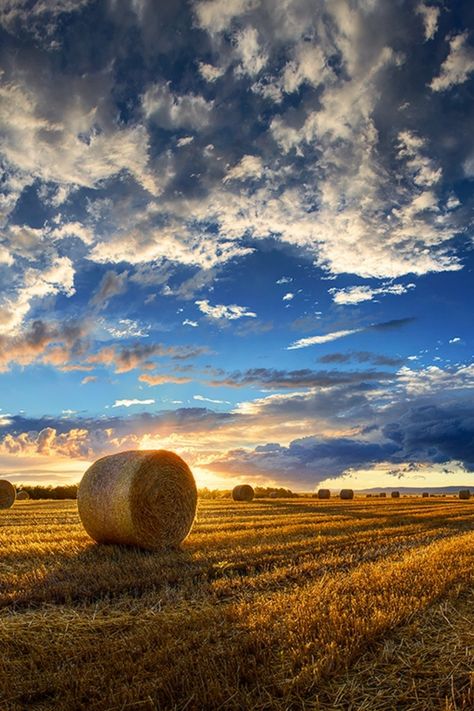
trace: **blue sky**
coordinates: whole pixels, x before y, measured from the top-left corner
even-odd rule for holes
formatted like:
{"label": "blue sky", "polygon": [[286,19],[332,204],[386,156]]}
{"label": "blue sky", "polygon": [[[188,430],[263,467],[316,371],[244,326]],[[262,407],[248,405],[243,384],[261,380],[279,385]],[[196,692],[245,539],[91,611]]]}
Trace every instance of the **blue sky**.
{"label": "blue sky", "polygon": [[155,3],[150,0],[12,0],[0,3],[0,471],[17,481],[75,481],[91,460],[119,449],[151,447],[175,449],[189,461],[201,485],[226,486],[245,480],[311,490],[324,482],[333,486],[474,484],[472,183],[474,176],[474,8],[470,2],[385,2],[374,0],[203,0]]}

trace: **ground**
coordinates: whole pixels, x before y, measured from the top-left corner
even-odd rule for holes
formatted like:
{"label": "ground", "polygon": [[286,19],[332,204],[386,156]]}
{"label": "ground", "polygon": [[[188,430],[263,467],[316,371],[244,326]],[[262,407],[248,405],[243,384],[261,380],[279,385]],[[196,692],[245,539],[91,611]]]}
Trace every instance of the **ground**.
{"label": "ground", "polygon": [[0,514],[0,711],[35,710],[176,710],[365,710],[449,711],[474,710],[474,502],[445,498],[364,499],[319,501],[311,498],[234,503],[228,500],[200,502],[196,525],[180,551],[153,553],[92,543],[81,526],[75,502],[19,502]]}

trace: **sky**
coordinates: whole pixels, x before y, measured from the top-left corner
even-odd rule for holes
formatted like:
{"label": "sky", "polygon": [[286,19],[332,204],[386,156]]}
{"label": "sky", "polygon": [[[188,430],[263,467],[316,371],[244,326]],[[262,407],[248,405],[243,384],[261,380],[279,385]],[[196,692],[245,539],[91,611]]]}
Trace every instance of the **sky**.
{"label": "sky", "polygon": [[468,0],[330,0],[0,0],[0,475],[17,482],[60,483],[78,480],[91,461],[124,449],[172,449],[185,458],[201,486],[227,488],[242,482],[312,491],[322,485],[334,487],[474,485],[473,193],[474,167],[474,5]]}

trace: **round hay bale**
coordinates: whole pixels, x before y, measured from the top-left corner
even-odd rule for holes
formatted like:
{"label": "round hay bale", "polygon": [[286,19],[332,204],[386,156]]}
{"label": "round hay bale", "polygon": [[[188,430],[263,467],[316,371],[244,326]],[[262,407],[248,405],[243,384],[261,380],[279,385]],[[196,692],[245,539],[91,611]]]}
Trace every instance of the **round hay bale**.
{"label": "round hay bale", "polygon": [[317,493],[318,499],[330,499],[331,494],[329,489],[319,489]]}
{"label": "round hay bale", "polygon": [[349,500],[354,498],[354,491],[351,489],[342,489],[340,492],[340,498],[342,499]]}
{"label": "round hay bale", "polygon": [[394,498],[400,498],[400,492],[398,491],[392,491],[391,493],[391,497]]}
{"label": "round hay bale", "polygon": [[188,465],[175,453],[163,450],[131,450],[98,459],[85,473],[78,488],[78,509],[81,520],[87,533],[99,543],[112,543],[138,546],[150,550],[155,550],[165,547],[177,546],[188,536],[194,521],[197,503],[197,491],[194,478]]}
{"label": "round hay bale", "polygon": [[254,491],[253,487],[247,484],[235,486],[232,492],[232,497],[234,501],[245,502],[249,502],[253,500],[254,496]]}
{"label": "round hay bale", "polygon": [[471,493],[470,495],[470,490],[466,490],[460,490],[459,493],[459,499],[467,500],[470,499]]}
{"label": "round hay bale", "polygon": [[17,492],[16,496],[16,500],[26,500],[30,499],[30,497],[27,491],[23,490],[21,490]]}
{"label": "round hay bale", "polygon": [[386,492],[381,492],[380,494],[379,492],[379,497],[382,498],[386,498],[387,495]]}
{"label": "round hay bale", "polygon": [[0,480],[0,509],[5,509],[9,508],[14,504],[16,497],[16,490],[14,486],[9,481],[5,480]]}
{"label": "round hay bale", "polygon": [[423,492],[422,494],[422,498],[429,498],[429,492]]}

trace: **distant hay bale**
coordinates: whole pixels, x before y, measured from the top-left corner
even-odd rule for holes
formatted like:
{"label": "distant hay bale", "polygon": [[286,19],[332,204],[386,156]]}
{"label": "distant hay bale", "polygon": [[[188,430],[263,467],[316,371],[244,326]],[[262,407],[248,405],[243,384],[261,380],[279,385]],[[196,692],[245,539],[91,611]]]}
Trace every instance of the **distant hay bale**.
{"label": "distant hay bale", "polygon": [[470,499],[471,493],[470,495],[470,490],[466,490],[460,490],[459,493],[459,499],[467,500]]}
{"label": "distant hay bale", "polygon": [[382,498],[386,498],[387,494],[386,496],[386,492],[381,492],[380,494],[379,492],[379,497]]}
{"label": "distant hay bale", "polygon": [[331,495],[330,490],[328,489],[319,489],[317,493],[318,499],[330,499]]}
{"label": "distant hay bale", "polygon": [[342,489],[340,492],[340,498],[345,500],[349,500],[354,498],[354,491],[351,489]]}
{"label": "distant hay bale", "polygon": [[247,484],[235,486],[232,492],[232,497],[234,501],[245,502],[249,502],[253,500],[255,494],[253,487]]}
{"label": "distant hay bale", "polygon": [[276,499],[278,496],[277,492],[275,491],[273,491],[269,493],[269,498]]}
{"label": "distant hay bale", "polygon": [[394,498],[400,498],[400,492],[398,491],[392,491],[391,493],[391,497]]}
{"label": "distant hay bale", "polygon": [[25,490],[21,490],[17,492],[16,496],[16,500],[28,500],[30,497],[27,491]]}
{"label": "distant hay bale", "polygon": [[187,464],[175,453],[164,450],[130,450],[99,459],[86,471],[78,488],[78,511],[85,530],[96,542],[133,545],[152,550],[179,545],[189,533],[194,521],[197,503],[197,490],[193,475]]}
{"label": "distant hay bale", "polygon": [[372,496],[372,494],[368,493],[367,495],[366,493],[366,498],[371,498]]}
{"label": "distant hay bale", "polygon": [[422,498],[429,498],[429,492],[423,492],[422,494]]}
{"label": "distant hay bale", "polygon": [[9,481],[5,480],[0,480],[0,509],[7,509],[11,507],[14,503],[16,498],[16,490],[14,486]]}

